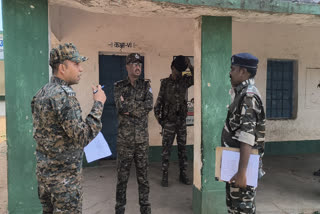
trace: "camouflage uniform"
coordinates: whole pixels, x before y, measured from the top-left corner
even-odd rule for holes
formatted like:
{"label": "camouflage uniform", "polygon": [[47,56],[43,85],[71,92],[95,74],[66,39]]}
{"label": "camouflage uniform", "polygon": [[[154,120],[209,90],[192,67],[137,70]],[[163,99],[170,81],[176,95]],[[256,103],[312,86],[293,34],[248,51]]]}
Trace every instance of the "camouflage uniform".
{"label": "camouflage uniform", "polygon": [[[140,212],[143,214],[151,214],[151,208],[148,197],[149,195],[149,184],[147,175],[149,162],[148,164],[149,137],[148,130],[148,113],[153,109],[153,97],[149,81],[140,79],[136,80],[135,86],[131,86],[129,78],[115,83],[114,92],[115,101],[118,112],[118,120],[117,155],[117,173],[116,206],[115,205],[116,214],[122,214],[125,212],[126,196],[127,182],[128,182],[132,161],[135,161],[137,179],[139,187],[139,196]],[[120,100],[121,95],[124,99],[124,102]],[[130,115],[124,115],[127,111]]]}
{"label": "camouflage uniform", "polygon": [[[240,148],[240,141],[251,145],[253,149],[258,149],[261,158],[260,157],[259,177],[261,177],[264,173],[262,169],[262,163],[261,161],[264,151],[265,123],[265,114],[260,94],[254,83],[254,79],[249,79],[238,85],[233,92],[231,89],[231,94],[235,95],[232,103],[229,107],[228,113],[225,125],[222,132],[222,138],[221,140],[222,146]],[[244,189],[243,188],[235,187],[233,183],[226,183],[226,201],[228,209],[228,213],[237,214],[243,213],[247,214],[251,214],[255,213],[255,201],[256,189],[252,187],[248,186]]]}
{"label": "camouflage uniform", "polygon": [[169,166],[169,160],[171,148],[176,134],[177,136],[178,154],[179,160],[180,172],[185,173],[187,167],[186,144],[186,140],[187,134],[186,130],[187,104],[187,92],[188,88],[194,84],[193,69],[191,69],[191,76],[185,75],[174,80],[171,75],[167,78],[161,80],[161,84],[159,93],[154,109],[154,113],[156,118],[162,127],[163,128],[162,135],[163,133],[162,146],[162,170],[167,173]]}
{"label": "camouflage uniform", "polygon": [[43,207],[43,213],[47,214],[56,213],[73,213],[78,214],[82,213],[82,191],[80,183],[82,175],[83,148],[98,134],[102,126],[101,121],[101,117],[103,109],[103,104],[95,100],[91,111],[84,122],[81,116],[81,109],[75,93],[71,87],[64,81],[57,77],[53,76],[48,84],[41,88],[33,98],[31,105],[33,117],[33,136],[37,143],[36,152],[37,164],[37,168],[36,172],[38,181],[38,188],[39,197]]}

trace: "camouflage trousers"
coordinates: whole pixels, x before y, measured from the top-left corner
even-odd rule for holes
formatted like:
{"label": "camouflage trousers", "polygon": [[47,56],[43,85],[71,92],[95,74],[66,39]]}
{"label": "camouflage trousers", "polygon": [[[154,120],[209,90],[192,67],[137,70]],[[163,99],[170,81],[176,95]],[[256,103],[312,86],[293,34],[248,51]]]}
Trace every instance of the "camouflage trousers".
{"label": "camouflage trousers", "polygon": [[234,183],[228,184],[230,183],[226,183],[226,202],[228,210],[228,213],[233,214],[255,214],[256,212],[255,201],[256,189],[252,187],[247,186],[246,188],[242,188],[236,187],[235,188]]}
{"label": "camouflage trousers", "polygon": [[140,143],[141,144],[126,142],[118,142],[117,149],[117,180],[116,195],[116,199],[115,214],[125,214],[126,197],[126,193],[127,185],[130,173],[131,164],[134,161],[136,169],[136,174],[137,178],[139,195],[140,213],[143,214],[151,214],[151,206],[149,202],[149,189],[148,174],[147,176],[149,166],[148,157],[149,146],[148,142]]}
{"label": "camouflage trousers", "polygon": [[168,171],[169,165],[169,160],[171,152],[171,150],[174,140],[175,136],[177,135],[178,154],[180,170],[181,172],[185,172],[187,168],[187,164],[186,145],[186,139],[187,135],[186,128],[186,123],[177,124],[175,123],[168,122],[166,123],[165,123],[163,128],[162,149],[162,170],[164,171]]}
{"label": "camouflage trousers", "polygon": [[38,183],[38,195],[43,208],[43,214],[82,214],[82,188],[80,183],[81,181],[81,174],[77,173],[78,174],[62,173],[55,176],[48,177],[42,176],[37,175]]}

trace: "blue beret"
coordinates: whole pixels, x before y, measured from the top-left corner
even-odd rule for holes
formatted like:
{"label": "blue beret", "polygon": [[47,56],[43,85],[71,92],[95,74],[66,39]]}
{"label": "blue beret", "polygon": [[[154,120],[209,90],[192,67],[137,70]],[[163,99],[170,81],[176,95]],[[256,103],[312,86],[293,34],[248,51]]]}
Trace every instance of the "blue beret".
{"label": "blue beret", "polygon": [[242,67],[254,69],[257,69],[257,65],[259,61],[257,57],[253,56],[252,54],[246,53],[238,53],[240,54],[236,54],[231,57],[231,63],[232,65],[236,65]]}

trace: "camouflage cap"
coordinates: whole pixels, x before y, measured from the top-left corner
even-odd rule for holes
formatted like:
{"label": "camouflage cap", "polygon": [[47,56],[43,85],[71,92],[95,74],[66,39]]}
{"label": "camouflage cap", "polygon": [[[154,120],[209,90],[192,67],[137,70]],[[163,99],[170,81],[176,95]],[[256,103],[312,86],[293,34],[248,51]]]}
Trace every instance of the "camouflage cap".
{"label": "camouflage cap", "polygon": [[88,60],[88,58],[80,55],[77,49],[74,44],[70,43],[65,43],[64,45],[60,45],[56,48],[53,48],[50,52],[50,66],[52,67],[54,64],[61,63],[66,60],[68,60],[79,63]]}
{"label": "camouflage cap", "polygon": [[133,53],[129,54],[126,58],[126,64],[137,62],[141,62],[141,63],[143,62],[142,59],[141,55],[137,53]]}

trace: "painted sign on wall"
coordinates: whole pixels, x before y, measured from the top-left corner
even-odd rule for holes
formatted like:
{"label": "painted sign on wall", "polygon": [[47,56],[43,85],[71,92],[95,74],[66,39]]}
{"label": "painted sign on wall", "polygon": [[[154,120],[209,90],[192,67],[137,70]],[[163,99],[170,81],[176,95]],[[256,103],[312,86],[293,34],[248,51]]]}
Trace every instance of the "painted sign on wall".
{"label": "painted sign on wall", "polygon": [[135,48],[136,46],[136,44],[132,42],[112,42],[108,44],[108,46],[116,48],[121,48],[119,49],[128,48]]}

